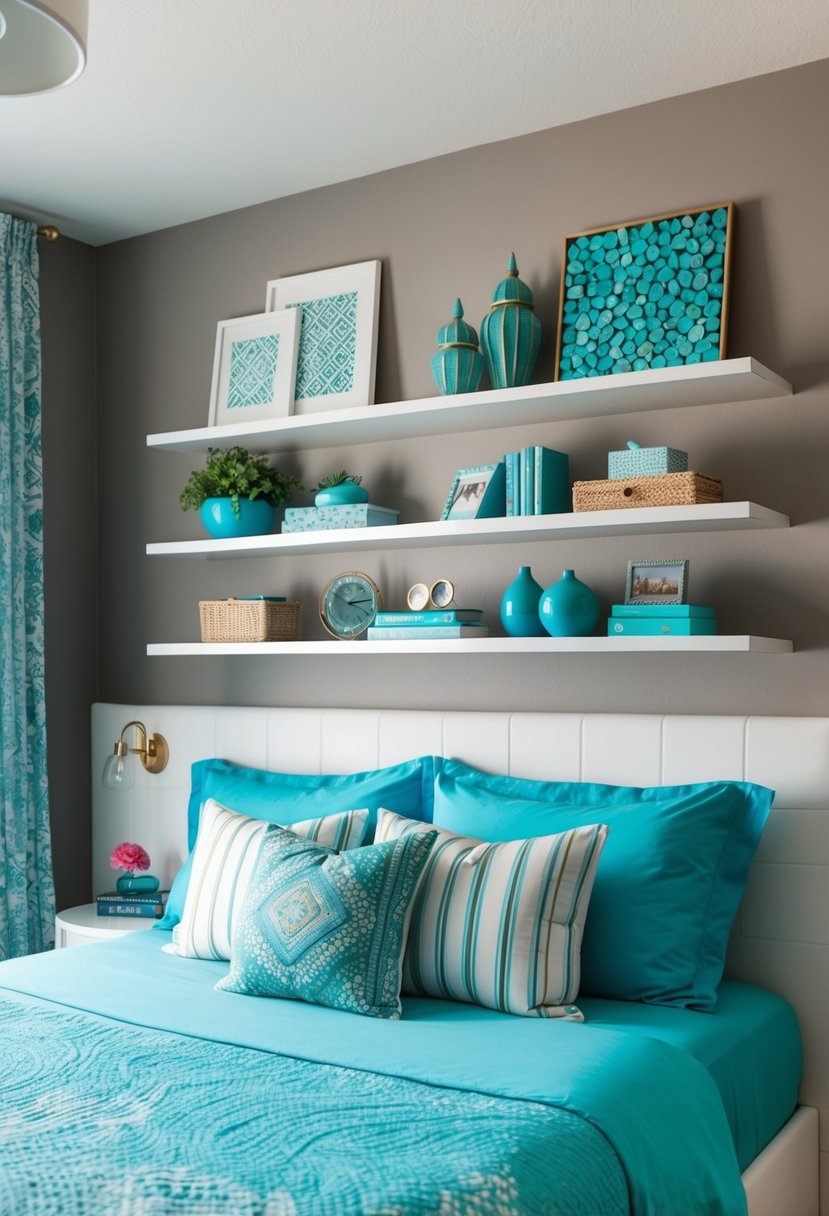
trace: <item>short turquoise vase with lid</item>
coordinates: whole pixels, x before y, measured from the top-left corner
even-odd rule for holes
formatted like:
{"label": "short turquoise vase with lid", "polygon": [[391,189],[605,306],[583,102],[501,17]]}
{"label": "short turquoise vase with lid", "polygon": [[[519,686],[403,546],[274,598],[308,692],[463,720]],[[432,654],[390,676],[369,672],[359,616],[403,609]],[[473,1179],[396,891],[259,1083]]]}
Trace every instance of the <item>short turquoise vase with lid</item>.
{"label": "short turquoise vase with lid", "polygon": [[461,299],[456,298],[453,310],[453,319],[438,331],[438,350],[431,360],[432,372],[440,393],[445,395],[477,391],[484,369],[484,359],[480,352],[477,331],[465,321]]}
{"label": "short turquoise vase with lid", "polygon": [[599,620],[600,607],[598,598],[591,588],[576,578],[573,570],[564,570],[561,579],[543,592],[539,604],[539,618],[546,630],[552,637],[578,637],[592,635]]}
{"label": "short turquoise vase with lid", "polygon": [[504,388],[529,384],[538,356],[541,339],[541,323],[535,312],[533,291],[519,277],[514,253],[510,253],[507,274],[493,292],[490,310],[481,323],[481,344],[492,388]]}
{"label": "short turquoise vase with lid", "polygon": [[517,576],[504,591],[501,602],[500,611],[502,625],[508,636],[519,637],[544,636],[545,630],[539,615],[539,603],[544,588],[533,578],[530,566],[521,566]]}

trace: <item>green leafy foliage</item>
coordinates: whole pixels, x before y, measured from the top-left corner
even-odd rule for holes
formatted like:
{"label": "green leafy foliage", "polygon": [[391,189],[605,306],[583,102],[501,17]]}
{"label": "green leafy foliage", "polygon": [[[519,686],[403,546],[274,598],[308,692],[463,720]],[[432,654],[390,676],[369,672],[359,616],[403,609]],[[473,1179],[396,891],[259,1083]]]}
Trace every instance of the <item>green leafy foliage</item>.
{"label": "green leafy foliage", "polygon": [[360,485],[362,481],[362,476],[349,473],[345,470],[340,470],[324,477],[320,480],[315,488],[318,490],[322,490],[326,489],[349,482]]}
{"label": "green leafy foliage", "polygon": [[204,469],[192,471],[180,496],[180,504],[183,510],[198,510],[207,498],[230,497],[235,516],[239,517],[239,498],[254,499],[261,498],[278,507],[289,502],[294,490],[303,488],[299,480],[294,476],[275,469],[270,465],[268,456],[251,454],[246,449],[237,446],[226,450],[208,448],[208,459]]}

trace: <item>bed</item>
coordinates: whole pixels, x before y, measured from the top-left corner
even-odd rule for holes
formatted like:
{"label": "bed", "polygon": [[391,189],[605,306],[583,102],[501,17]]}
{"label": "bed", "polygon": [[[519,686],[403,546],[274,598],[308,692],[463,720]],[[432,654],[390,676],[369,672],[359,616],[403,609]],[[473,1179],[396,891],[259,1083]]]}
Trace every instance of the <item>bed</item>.
{"label": "bed", "polygon": [[[822,1081],[813,1066],[813,1014],[795,972],[756,936],[757,910],[785,902],[768,841],[788,873],[792,851],[826,803],[829,724],[820,720],[111,706],[93,709],[95,889],[112,885],[102,861],[120,839],[141,839],[168,881],[189,852],[187,803],[196,762],[209,755],[283,774],[355,774],[403,764],[413,756],[451,757],[509,779],[672,787],[691,782],[748,781],[778,789],[778,796],[732,937],[729,971],[713,1011],[579,993],[579,1017],[526,1017],[469,1002],[405,995],[400,1020],[375,1018],[296,1000],[261,999],[214,987],[228,972],[228,961],[175,954],[169,926],[80,949],[16,960],[0,967],[3,1094],[0,1212],[305,1213],[547,1213],[598,1216],[685,1213],[815,1216],[819,1212],[817,1123]],[[134,790],[122,796],[100,789],[98,773],[124,722],[137,717],[168,737],[171,763],[160,777],[140,773]]]}

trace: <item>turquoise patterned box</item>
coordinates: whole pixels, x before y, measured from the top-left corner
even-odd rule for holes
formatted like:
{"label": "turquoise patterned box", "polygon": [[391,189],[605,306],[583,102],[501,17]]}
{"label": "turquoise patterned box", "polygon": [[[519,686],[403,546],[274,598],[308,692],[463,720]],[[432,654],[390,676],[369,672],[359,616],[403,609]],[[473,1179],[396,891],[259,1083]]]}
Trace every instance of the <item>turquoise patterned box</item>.
{"label": "turquoise patterned box", "polygon": [[684,451],[667,447],[642,447],[629,440],[626,449],[608,452],[608,478],[613,479],[625,479],[640,476],[647,476],[678,472],[686,472],[688,468],[688,454]]}
{"label": "turquoise patterned box", "polygon": [[397,524],[399,512],[394,510],[366,503],[358,504],[336,505],[322,507],[286,508],[281,530],[283,533],[393,525]]}

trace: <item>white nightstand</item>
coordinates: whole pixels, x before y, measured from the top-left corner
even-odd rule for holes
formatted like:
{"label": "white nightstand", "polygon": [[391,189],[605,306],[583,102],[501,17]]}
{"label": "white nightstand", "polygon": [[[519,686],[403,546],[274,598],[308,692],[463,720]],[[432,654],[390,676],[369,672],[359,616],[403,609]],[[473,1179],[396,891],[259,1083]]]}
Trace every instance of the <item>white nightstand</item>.
{"label": "white nightstand", "polygon": [[115,938],[133,932],[150,928],[157,922],[151,918],[106,917],[97,915],[96,904],[92,903],[65,910],[57,914],[55,922],[55,949],[86,945],[97,941]]}

